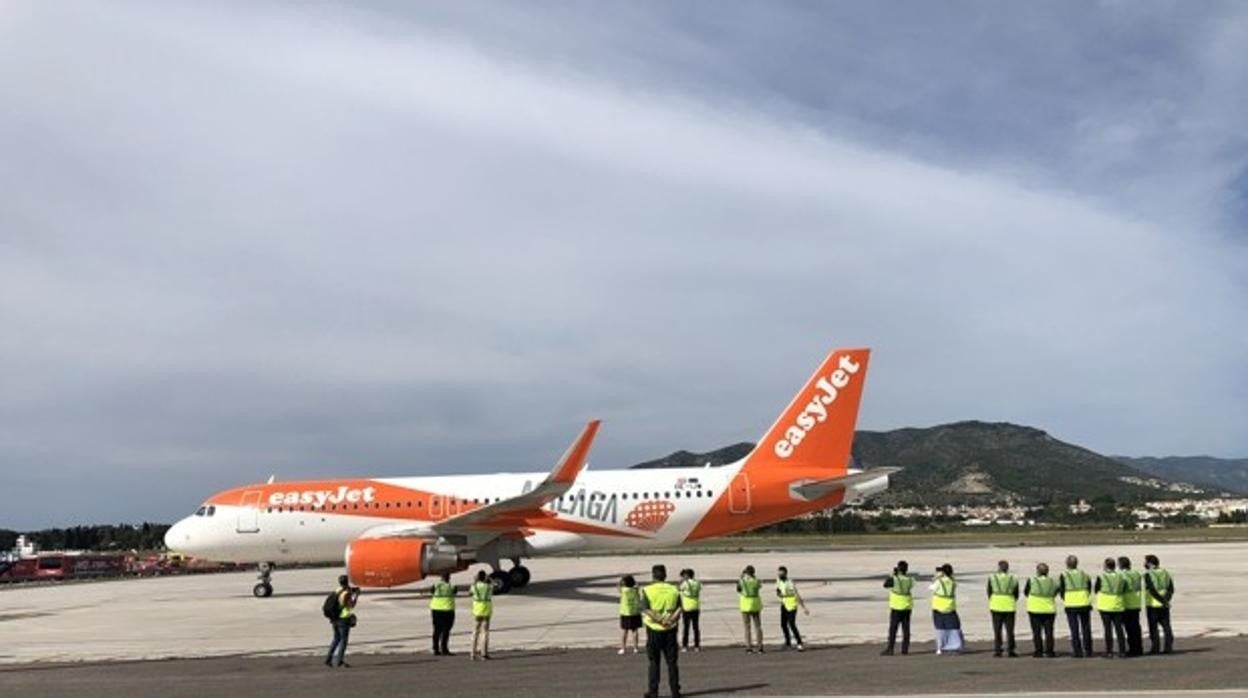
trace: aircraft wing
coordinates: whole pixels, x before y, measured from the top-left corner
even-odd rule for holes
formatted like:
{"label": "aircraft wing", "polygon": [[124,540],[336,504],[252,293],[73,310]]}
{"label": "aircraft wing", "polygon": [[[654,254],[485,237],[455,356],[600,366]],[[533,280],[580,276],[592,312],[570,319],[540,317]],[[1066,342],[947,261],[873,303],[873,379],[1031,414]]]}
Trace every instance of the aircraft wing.
{"label": "aircraft wing", "polygon": [[815,500],[841,489],[847,489],[853,486],[873,481],[881,477],[886,477],[901,470],[899,467],[877,467],[834,478],[809,482],[793,487],[793,492],[808,500]]}
{"label": "aircraft wing", "polygon": [[457,535],[470,537],[477,543],[507,532],[522,530],[529,520],[551,516],[543,507],[569,490],[584,467],[601,420],[591,420],[583,429],[548,476],[532,490],[498,502],[491,503],[461,514],[436,522],[414,526],[387,527],[380,531],[373,532],[367,537],[412,538]]}

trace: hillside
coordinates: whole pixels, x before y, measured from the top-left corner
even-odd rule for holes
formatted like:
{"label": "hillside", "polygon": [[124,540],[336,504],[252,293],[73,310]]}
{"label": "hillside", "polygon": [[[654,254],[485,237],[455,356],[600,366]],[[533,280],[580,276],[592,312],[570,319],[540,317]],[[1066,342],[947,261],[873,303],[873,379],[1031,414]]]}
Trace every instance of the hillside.
{"label": "hillside", "polygon": [[1248,494],[1248,459],[1225,459],[1206,456],[1180,457],[1144,457],[1138,458],[1115,456],[1116,460],[1162,479],[1185,481],[1211,489],[1240,494]]}
{"label": "hillside", "polygon": [[[1165,490],[1166,483],[1116,460],[1056,439],[1041,430],[1012,424],[969,421],[924,428],[910,428],[883,432],[859,431],[856,435],[852,453],[858,467],[897,466],[905,469],[894,477],[890,489],[876,499],[882,504],[951,504],[1015,502],[1034,505],[1074,502],[1108,496],[1120,501],[1168,498],[1181,495]],[[752,444],[742,443],[704,453],[682,451],[632,467],[639,468],[669,467],[731,463],[748,453]]]}
{"label": "hillside", "polygon": [[754,447],[754,443],[743,442],[705,453],[695,453],[683,450],[675,452],[665,457],[644,462],[631,467],[635,469],[681,467],[700,467],[709,464],[713,466],[719,466],[735,462],[749,453]]}

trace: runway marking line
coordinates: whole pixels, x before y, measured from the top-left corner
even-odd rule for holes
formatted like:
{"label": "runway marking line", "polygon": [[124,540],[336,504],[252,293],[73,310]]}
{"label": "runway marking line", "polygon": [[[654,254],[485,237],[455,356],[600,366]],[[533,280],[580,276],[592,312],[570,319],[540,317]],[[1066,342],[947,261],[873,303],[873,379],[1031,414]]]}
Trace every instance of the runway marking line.
{"label": "runway marking line", "polygon": [[[891,698],[1018,698],[1024,696],[1030,696],[1038,698],[1056,698],[1074,696],[1091,696],[1102,697],[1131,696],[1137,698],[1152,696],[1248,695],[1248,688],[1223,688],[1219,689],[1177,689],[1135,690],[1091,690],[1045,691],[1040,692],[1016,691],[961,693],[919,693],[903,694],[893,693],[887,694]],[[875,694],[862,694],[860,695],[842,695],[838,698],[880,698]]]}

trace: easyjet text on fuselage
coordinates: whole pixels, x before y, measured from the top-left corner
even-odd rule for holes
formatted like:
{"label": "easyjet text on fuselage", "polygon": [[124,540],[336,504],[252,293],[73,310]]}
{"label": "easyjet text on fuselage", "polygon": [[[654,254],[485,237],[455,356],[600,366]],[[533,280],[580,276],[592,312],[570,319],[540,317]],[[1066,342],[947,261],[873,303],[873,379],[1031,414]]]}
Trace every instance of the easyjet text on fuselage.
{"label": "easyjet text on fuselage", "polygon": [[273,492],[268,499],[269,506],[308,505],[323,506],[327,504],[334,504],[368,502],[375,501],[376,487],[352,488],[343,485],[334,490],[296,490]]}

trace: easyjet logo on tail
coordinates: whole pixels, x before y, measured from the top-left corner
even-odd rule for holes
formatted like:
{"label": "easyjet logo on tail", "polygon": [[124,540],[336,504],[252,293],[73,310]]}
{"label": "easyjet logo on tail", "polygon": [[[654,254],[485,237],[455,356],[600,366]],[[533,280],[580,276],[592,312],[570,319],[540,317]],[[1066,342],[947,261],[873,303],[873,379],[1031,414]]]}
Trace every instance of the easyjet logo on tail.
{"label": "easyjet logo on tail", "polygon": [[273,492],[268,499],[268,504],[272,506],[293,505],[306,505],[313,504],[319,506],[330,504],[371,502],[375,500],[376,487],[352,488],[343,485],[334,490],[294,490],[283,492]]}
{"label": "easyjet logo on tail", "polygon": [[774,445],[774,453],[781,458],[789,458],[795,451],[809,433],[827,420],[830,405],[837,399],[839,392],[849,384],[851,379],[862,367],[848,355],[840,357],[837,369],[827,376],[821,376],[816,383],[817,392]]}

